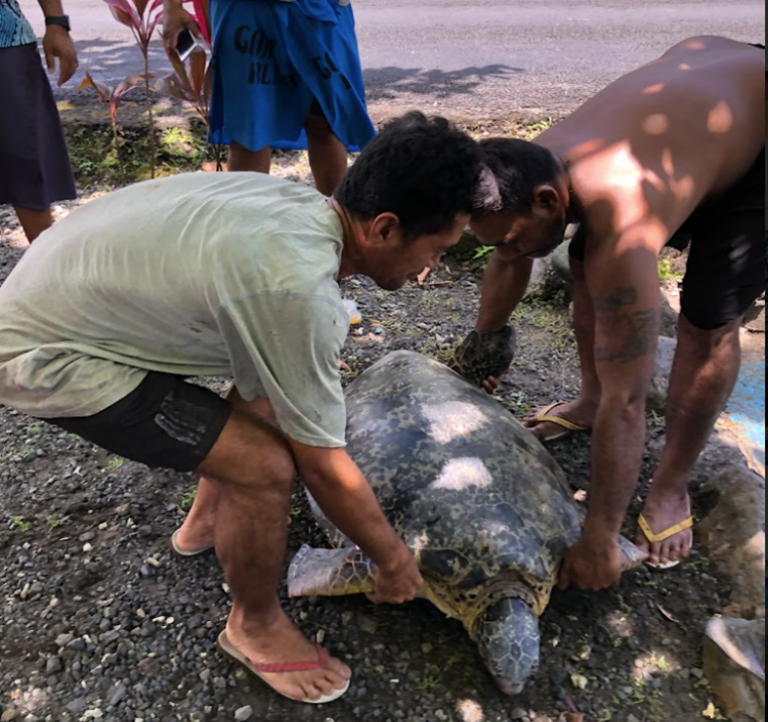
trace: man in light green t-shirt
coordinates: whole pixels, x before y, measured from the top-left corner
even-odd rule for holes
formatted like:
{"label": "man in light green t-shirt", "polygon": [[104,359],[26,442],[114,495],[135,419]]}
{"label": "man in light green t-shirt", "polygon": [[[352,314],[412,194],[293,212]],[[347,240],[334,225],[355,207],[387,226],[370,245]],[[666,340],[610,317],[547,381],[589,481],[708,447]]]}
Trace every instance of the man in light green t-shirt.
{"label": "man in light green t-shirt", "polygon": [[[444,120],[413,114],[392,123],[372,142],[346,176],[335,198],[329,200],[310,188],[254,174],[188,175],[136,185],[90,203],[41,236],[0,289],[0,402],[75,433],[113,452],[154,467],[201,472],[202,478],[191,514],[172,539],[175,550],[189,556],[215,546],[233,596],[233,608],[219,645],[285,697],[316,704],[338,698],[348,689],[351,670],[306,640],[281,609],[276,591],[283,561],[293,482],[296,470],[329,519],[375,561],[379,570],[375,601],[398,603],[414,598],[422,583],[414,558],[386,520],[365,478],[345,451],[345,407],[339,372],[340,355],[349,327],[337,280],[362,273],[387,290],[398,289],[455,244],[480,200],[482,167],[478,145]],[[231,374],[235,383],[227,399],[185,381],[187,377]]]}

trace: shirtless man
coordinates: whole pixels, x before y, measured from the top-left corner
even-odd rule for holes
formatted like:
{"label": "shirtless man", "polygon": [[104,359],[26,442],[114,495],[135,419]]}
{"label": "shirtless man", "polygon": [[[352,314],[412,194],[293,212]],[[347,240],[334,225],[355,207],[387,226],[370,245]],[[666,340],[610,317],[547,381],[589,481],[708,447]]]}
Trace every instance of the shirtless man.
{"label": "shirtless man", "polygon": [[[620,555],[616,542],[639,477],[646,430],[645,405],[659,336],[661,300],[657,261],[664,246],[692,244],[683,295],[678,350],[671,378],[667,416],[667,444],[641,519],[637,543],[647,552],[651,566],[670,568],[689,556],[693,541],[688,477],[735,385],[740,367],[740,327],[744,315],[764,288],[764,92],[765,50],[719,37],[698,37],[680,43],[655,61],[619,79],[533,143],[492,138],[483,144],[487,162],[500,180],[504,210],[476,218],[472,225],[481,243],[497,246],[487,270],[477,328],[464,344],[492,343],[525,293],[534,258],[549,254],[561,243],[566,223],[582,224],[570,250],[575,289],[574,321],[582,366],[583,389],[579,399],[534,413],[525,422],[543,442],[569,431],[592,429],[592,500],[582,540],[570,551],[562,570],[560,583],[597,591],[620,581]],[[490,391],[499,383],[492,376],[483,384]]]}

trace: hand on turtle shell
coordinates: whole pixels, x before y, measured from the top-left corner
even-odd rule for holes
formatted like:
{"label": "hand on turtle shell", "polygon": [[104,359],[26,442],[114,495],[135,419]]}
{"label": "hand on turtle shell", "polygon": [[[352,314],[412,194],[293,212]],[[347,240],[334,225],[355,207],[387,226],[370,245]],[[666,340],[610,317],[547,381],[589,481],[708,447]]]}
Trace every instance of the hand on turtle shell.
{"label": "hand on turtle shell", "polygon": [[448,366],[475,385],[483,387],[487,392],[492,393],[499,385],[498,378],[508,371],[514,358],[516,349],[516,334],[514,328],[508,325],[497,332],[483,332],[473,331],[456,349],[452,360]]}
{"label": "hand on turtle shell", "polygon": [[559,578],[559,584],[561,591],[573,587],[587,591],[599,591],[616,586],[620,583],[622,575],[622,559],[618,539],[610,538],[591,539],[584,537],[566,553],[562,565]]}
{"label": "hand on turtle shell", "polygon": [[402,604],[414,600],[418,595],[424,584],[423,580],[416,561],[406,548],[407,555],[403,562],[392,568],[377,568],[375,579],[375,592],[368,595],[369,600],[376,604]]}

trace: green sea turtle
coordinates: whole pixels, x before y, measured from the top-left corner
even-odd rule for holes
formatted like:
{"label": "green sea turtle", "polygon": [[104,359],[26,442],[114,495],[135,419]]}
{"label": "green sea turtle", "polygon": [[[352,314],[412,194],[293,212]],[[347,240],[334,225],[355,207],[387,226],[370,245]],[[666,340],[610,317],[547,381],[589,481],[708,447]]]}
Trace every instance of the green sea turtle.
{"label": "green sea turtle", "polygon": [[[387,516],[417,557],[425,581],[424,596],[449,616],[462,621],[495,680],[506,694],[518,694],[537,667],[540,655],[539,618],[547,607],[565,550],[579,538],[582,518],[561,468],[541,444],[498,403],[444,365],[413,352],[397,352],[386,357],[361,376],[348,390],[348,451],[368,478]],[[312,506],[336,550],[303,548],[292,563],[288,579],[290,596],[355,594],[372,591],[372,564]],[[641,566],[643,558],[637,547],[622,539],[626,569]]]}

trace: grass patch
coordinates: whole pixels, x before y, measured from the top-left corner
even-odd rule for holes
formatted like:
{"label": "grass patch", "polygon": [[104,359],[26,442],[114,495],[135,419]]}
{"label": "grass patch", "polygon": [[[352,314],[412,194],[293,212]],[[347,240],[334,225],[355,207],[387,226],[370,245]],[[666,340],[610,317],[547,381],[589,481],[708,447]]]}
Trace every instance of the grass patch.
{"label": "grass patch", "polygon": [[659,260],[658,265],[658,270],[660,281],[665,282],[674,281],[678,281],[682,279],[683,275],[675,271],[671,262],[670,259],[664,258]]}
{"label": "grass patch", "polygon": [[[109,125],[75,125],[65,127],[73,167],[78,184],[84,187],[99,186],[121,186],[150,179],[151,174],[150,161],[151,145],[147,130],[143,128],[121,128],[116,139]],[[191,122],[189,129],[178,127],[157,131],[155,149],[157,178],[183,172],[200,171],[204,162],[215,160],[213,150],[207,143],[207,132],[201,123]]]}

